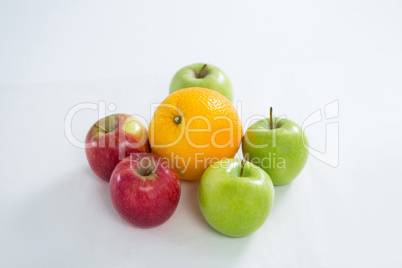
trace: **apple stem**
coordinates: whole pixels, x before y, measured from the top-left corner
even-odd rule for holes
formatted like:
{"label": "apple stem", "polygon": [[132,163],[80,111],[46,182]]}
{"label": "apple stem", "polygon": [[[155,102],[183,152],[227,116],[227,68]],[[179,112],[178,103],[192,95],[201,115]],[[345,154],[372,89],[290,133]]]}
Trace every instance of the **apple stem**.
{"label": "apple stem", "polygon": [[270,109],[270,119],[271,129],[274,129],[273,124],[273,118],[272,114],[273,110],[271,106]]}
{"label": "apple stem", "polygon": [[103,127],[97,124],[95,124],[95,127],[97,127],[104,131],[106,133],[108,133],[108,131]]}
{"label": "apple stem", "polygon": [[244,159],[242,159],[241,170],[240,177],[243,177],[244,166],[246,162],[246,160]]}
{"label": "apple stem", "polygon": [[204,64],[199,73],[198,78],[202,78],[202,74],[207,65],[208,64]]}

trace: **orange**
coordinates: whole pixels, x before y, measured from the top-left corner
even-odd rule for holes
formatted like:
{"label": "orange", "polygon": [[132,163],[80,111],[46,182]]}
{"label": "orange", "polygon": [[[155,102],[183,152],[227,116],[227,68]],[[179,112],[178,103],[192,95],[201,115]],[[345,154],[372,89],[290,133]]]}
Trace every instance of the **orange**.
{"label": "orange", "polygon": [[168,158],[175,168],[180,178],[187,180],[199,180],[207,167],[223,158],[230,158],[234,157],[240,145],[242,137],[242,128],[240,119],[233,104],[225,97],[216,91],[204,88],[193,87],[179,90],[168,96],[156,109],[149,126],[149,138],[152,151],[162,157]]}

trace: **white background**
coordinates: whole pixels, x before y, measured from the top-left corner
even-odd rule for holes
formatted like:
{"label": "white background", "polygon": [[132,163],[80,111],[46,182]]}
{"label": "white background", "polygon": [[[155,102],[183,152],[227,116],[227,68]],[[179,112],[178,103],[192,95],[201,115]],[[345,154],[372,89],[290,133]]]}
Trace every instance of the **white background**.
{"label": "white background", "polygon": [[[0,267],[262,267],[402,267],[402,236],[401,110],[402,70],[402,2],[398,0],[280,1],[2,1],[0,7],[0,113],[3,117],[0,135]],[[247,237],[234,239],[217,233],[206,223],[198,207],[197,194],[198,183],[182,181],[182,196],[177,210],[170,220],[159,227],[145,230],[132,227],[119,218],[112,206],[108,191],[108,184],[95,177],[89,169],[83,149],[73,147],[65,136],[64,121],[69,109],[82,102],[115,104],[118,112],[141,115],[148,122],[151,115],[151,103],[159,103],[167,96],[170,79],[180,67],[197,62],[213,63],[224,70],[231,79],[235,92],[235,99],[241,102],[241,115],[246,129],[246,120],[254,115],[268,115],[269,106],[273,106],[275,115],[284,115],[301,124],[315,111],[334,101],[339,101],[339,116],[330,122],[339,122],[339,138],[327,140],[327,146],[339,148],[339,164],[335,169],[311,156],[299,178],[289,185],[275,188],[276,196],[274,207],[266,223],[255,233]],[[72,126],[75,137],[82,142],[90,125],[97,120],[97,111],[85,110],[74,115]],[[326,121],[311,126],[306,130],[313,148],[324,152],[326,144]]]}

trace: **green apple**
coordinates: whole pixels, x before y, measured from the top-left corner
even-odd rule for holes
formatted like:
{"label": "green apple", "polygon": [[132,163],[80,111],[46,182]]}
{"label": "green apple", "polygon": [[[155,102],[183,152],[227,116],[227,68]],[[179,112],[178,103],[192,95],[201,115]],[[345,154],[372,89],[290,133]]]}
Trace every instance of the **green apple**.
{"label": "green apple", "polygon": [[243,137],[242,144],[242,149],[245,159],[257,165],[267,172],[275,185],[283,185],[288,183],[295,179],[302,170],[306,163],[308,156],[308,151],[307,149],[308,141],[299,125],[290,120],[281,118],[272,118],[272,107],[271,110],[271,117],[258,121],[249,127]]}
{"label": "green apple", "polygon": [[202,176],[199,187],[199,204],[203,215],[209,224],[218,231],[226,235],[236,237],[249,235],[257,230],[266,220],[272,207],[274,199],[274,187],[270,178],[267,173],[260,168],[253,164],[244,160],[226,158],[209,166]]}
{"label": "green apple", "polygon": [[170,94],[176,91],[184,88],[195,87],[201,87],[211,89],[216,91],[220,93],[224,96],[231,101],[233,100],[233,95],[231,83],[229,79],[223,71],[216,67],[209,64],[199,63],[186,66],[179,70],[174,76],[171,82],[170,87]]}

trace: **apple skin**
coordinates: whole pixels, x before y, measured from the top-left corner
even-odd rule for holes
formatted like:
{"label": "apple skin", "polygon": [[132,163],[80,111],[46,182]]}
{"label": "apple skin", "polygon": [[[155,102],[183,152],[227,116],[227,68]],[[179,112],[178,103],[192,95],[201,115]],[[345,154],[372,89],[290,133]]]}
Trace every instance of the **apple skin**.
{"label": "apple skin", "polygon": [[[260,167],[268,173],[275,185],[282,185],[287,184],[294,180],[302,170],[306,163],[308,158],[308,151],[304,146],[303,142],[308,146],[308,141],[299,125],[290,120],[281,118],[273,118],[274,129],[271,129],[269,118],[256,122],[247,129],[242,141],[242,149],[244,158]],[[257,148],[257,146],[264,146],[264,148]]]}
{"label": "apple skin", "polygon": [[134,117],[126,114],[114,114],[101,119],[94,124],[87,133],[86,140],[86,149],[85,149],[88,162],[91,168],[96,175],[103,180],[109,181],[114,168],[121,160],[132,153],[150,152],[151,151],[148,139],[148,132],[144,125]]}
{"label": "apple skin", "polygon": [[205,171],[201,179],[199,187],[199,203],[202,213],[207,221],[213,228],[222,233],[229,236],[237,237],[249,235],[261,227],[267,218],[273,205],[274,197],[274,187],[267,173],[255,165],[249,162],[245,163],[242,177],[240,177],[242,161],[239,159],[227,158],[213,164]]}
{"label": "apple skin", "polygon": [[171,82],[170,87],[170,94],[176,91],[184,88],[195,87],[201,87],[211,89],[217,91],[223,95],[232,102],[233,100],[233,92],[231,83],[229,79],[223,71],[213,65],[207,64],[203,71],[201,75],[203,77],[198,78],[201,70],[205,64],[203,63],[198,63],[196,64],[188,65],[179,70],[174,76]]}
{"label": "apple skin", "polygon": [[181,190],[180,180],[176,172],[167,159],[164,159],[154,154],[148,153],[138,153],[127,157],[118,164],[112,174],[110,182],[110,194],[113,205],[121,217],[128,222],[138,227],[147,228],[157,226],[168,220],[173,214],[177,207],[180,198]]}

